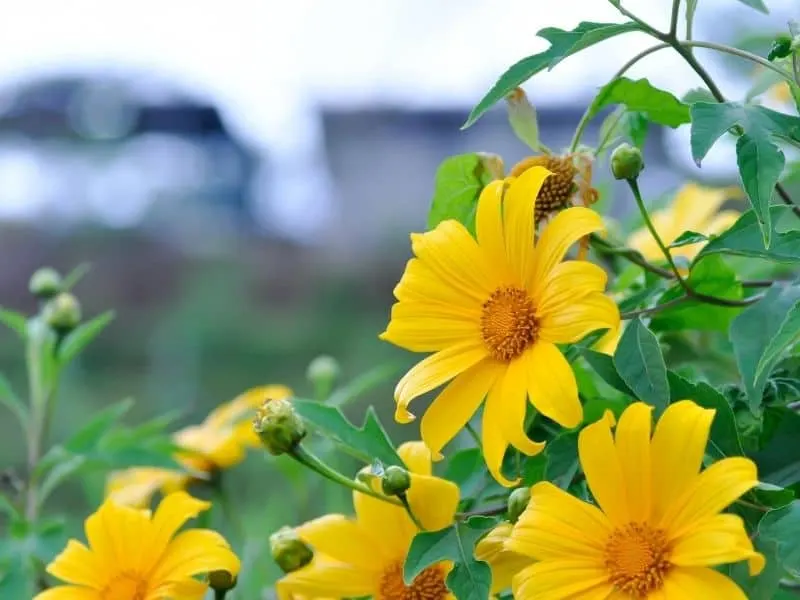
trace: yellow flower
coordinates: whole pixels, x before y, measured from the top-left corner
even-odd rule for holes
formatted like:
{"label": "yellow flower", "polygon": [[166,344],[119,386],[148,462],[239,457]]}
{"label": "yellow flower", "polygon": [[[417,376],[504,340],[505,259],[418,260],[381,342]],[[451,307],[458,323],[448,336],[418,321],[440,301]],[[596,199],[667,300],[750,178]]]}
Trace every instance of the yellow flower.
{"label": "yellow flower", "polygon": [[153,516],[149,512],[119,505],[108,499],[84,524],[89,547],[72,539],[47,568],[47,572],[70,585],[54,587],[38,594],[34,600],[128,600],[201,599],[209,586],[194,577],[216,570],[223,570],[238,575],[240,562],[221,535],[209,530],[192,529],[177,533],[179,528],[189,519],[210,507],[209,503],[195,499],[184,492],[175,492],[163,500]]}
{"label": "yellow flower", "polygon": [[[297,533],[301,539],[315,549],[315,556],[310,564],[283,577],[276,586],[283,598],[338,598],[371,596],[377,600],[394,600],[398,598],[413,598],[417,600],[444,600],[453,598],[444,585],[449,566],[443,563],[426,568],[408,587],[403,584],[402,569],[411,542],[418,529],[403,508],[355,491],[353,495],[356,518],[351,519],[339,514],[327,515],[298,526]],[[410,442],[402,445],[397,451],[411,473],[412,483],[406,495],[412,510],[425,529],[436,530],[451,525],[459,499],[459,490],[454,483],[432,476],[430,453],[422,442]]]}
{"label": "yellow flower", "polygon": [[748,559],[752,576],[764,567],[764,557],[755,551],[740,517],[720,512],[758,483],[756,467],[750,459],[739,457],[722,459],[700,473],[703,457],[715,411],[702,408],[687,400],[670,405],[661,417],[651,438],[651,407],[637,402],[624,411],[612,438],[610,416],[586,427],[579,435],[579,455],[589,487],[598,506],[581,501],[549,483],[541,482],[532,487],[530,503],[512,532],[507,548],[538,561],[514,577],[514,596],[519,600],[574,600],[651,598],[660,600],[707,599],[746,600],[746,596],[733,581],[709,567]]}
{"label": "yellow flower", "polygon": [[509,444],[530,456],[541,451],[545,445],[528,439],[524,429],[527,396],[539,412],[566,427],[576,427],[583,418],[573,371],[555,344],[575,342],[596,329],[617,329],[620,317],[616,304],[602,293],[608,276],[600,267],[585,261],[562,261],[569,247],[580,237],[603,228],[599,215],[584,207],[567,208],[552,219],[534,245],[534,200],[549,172],[541,167],[530,168],[517,178],[489,183],[479,198],[476,217],[477,241],[455,220],[442,221],[432,232],[411,235],[413,254],[394,293],[398,301],[393,307],[390,324],[380,338],[415,352],[435,352],[412,368],[398,383],[395,392],[397,421],[408,424],[415,417],[406,409],[413,399],[454,379],[433,402],[421,421],[421,437],[438,460],[442,447],[462,429],[487,395],[482,428],[484,454],[491,474],[504,485],[514,485],[500,472],[503,456]]}
{"label": "yellow flower", "polygon": [[[651,217],[655,228],[667,246],[687,230],[707,235],[717,235],[728,229],[740,216],[737,211],[729,210],[717,212],[721,205],[728,199],[742,194],[739,190],[728,188],[706,188],[690,183],[681,188],[669,207],[653,213]],[[645,227],[631,234],[628,240],[628,245],[639,252],[648,260],[656,260],[663,259],[663,255],[649,232]],[[669,249],[673,257],[681,257],[691,260],[699,253],[705,243],[701,242]]]}
{"label": "yellow flower", "polygon": [[142,507],[149,505],[153,494],[159,490],[167,493],[186,487],[193,478],[209,476],[212,472],[232,467],[244,460],[247,447],[259,447],[260,443],[252,427],[252,418],[256,410],[265,400],[283,399],[291,396],[291,389],[281,385],[267,385],[250,389],[229,402],[221,405],[209,414],[202,424],[185,428],[173,434],[173,442],[184,450],[175,455],[176,460],[186,471],[151,467],[136,467],[110,474],[106,492],[118,502],[129,506]]}
{"label": "yellow flower", "polygon": [[509,522],[503,522],[497,526],[478,542],[475,549],[475,558],[486,562],[490,565],[492,572],[492,594],[496,594],[510,587],[514,576],[533,562],[531,558],[508,549],[505,545],[513,529],[513,525]]}

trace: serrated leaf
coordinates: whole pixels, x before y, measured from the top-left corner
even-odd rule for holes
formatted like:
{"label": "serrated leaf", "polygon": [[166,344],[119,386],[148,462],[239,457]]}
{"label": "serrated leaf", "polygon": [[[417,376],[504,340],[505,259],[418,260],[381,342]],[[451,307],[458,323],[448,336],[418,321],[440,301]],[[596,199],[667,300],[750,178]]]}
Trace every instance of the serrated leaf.
{"label": "serrated leaf", "polygon": [[731,323],[730,337],[751,411],[755,413],[760,409],[764,387],[771,371],[785,349],[800,338],[800,286],[773,285],[766,293],[763,299],[741,312]]}
{"label": "serrated leaf", "polygon": [[536,74],[546,69],[551,69],[563,59],[599,42],[624,33],[640,30],[640,26],[632,22],[618,24],[610,23],[581,22],[574,30],[568,31],[552,27],[540,30],[537,35],[549,41],[551,45],[546,51],[520,60],[503,73],[495,84],[473,109],[462,128],[464,129],[472,125],[492,106]]}
{"label": "serrated leaf", "polygon": [[764,248],[759,224],[753,211],[748,211],[741,215],[734,225],[725,232],[709,241],[697,256],[696,261],[709,254],[722,253],[761,258],[788,264],[800,264],[800,220],[796,229],[781,230],[778,225],[786,219],[783,218],[790,215],[793,220],[792,208],[788,206],[770,206],[770,220],[772,224],[771,244],[768,250]]}
{"label": "serrated leaf", "polygon": [[758,529],[759,538],[776,544],[776,554],[781,566],[795,577],[800,577],[800,501],[796,500],[786,507],[771,511],[764,516],[759,524]]}
{"label": "serrated leaf", "polygon": [[630,110],[641,114],[650,121],[674,128],[690,122],[689,106],[683,103],[670,93],[652,86],[647,79],[633,80],[624,77],[614,80],[601,88],[591,105],[589,111],[590,118],[598,114],[604,107],[614,104],[623,104]]}
{"label": "serrated leaf", "polygon": [[640,400],[655,407],[658,415],[668,406],[670,396],[665,363],[658,341],[653,333],[637,318],[629,322],[623,334],[613,358],[614,365],[621,378]]}
{"label": "serrated leaf", "polygon": [[78,354],[108,326],[114,318],[114,311],[108,311],[79,326],[67,335],[60,346],[58,354],[60,360],[62,364],[67,364]]}
{"label": "serrated leaf", "polygon": [[12,331],[18,335],[23,340],[25,340],[27,336],[27,318],[21,313],[8,309],[0,307],[0,323],[2,323]]}
{"label": "serrated leaf", "polygon": [[442,221],[449,219],[453,219],[461,223],[470,231],[474,232],[475,213],[480,192],[493,178],[487,167],[487,157],[476,153],[451,156],[442,162],[437,170],[434,194],[428,216],[428,228],[432,229]]}
{"label": "serrated leaf", "polygon": [[24,430],[28,425],[28,409],[21,399],[16,395],[7,379],[0,373],[0,404],[9,409],[15,416]]}
{"label": "serrated leaf", "polygon": [[696,102],[691,107],[691,147],[694,160],[699,165],[714,143],[727,131],[738,128],[742,135],[737,142],[737,162],[742,182],[759,223],[765,248],[770,248],[772,234],[770,202],[774,187],[783,170],[785,159],[776,141],[781,140],[800,142],[800,118],[780,113],[761,106],[736,103],[716,103]]}
{"label": "serrated leaf", "polygon": [[761,481],[782,487],[791,487],[800,481],[800,446],[797,442],[800,437],[800,415],[789,409],[782,407],[769,407],[764,410],[763,423],[764,433],[762,437],[767,437],[761,443],[762,448],[751,456],[758,466],[759,477]]}
{"label": "serrated leaf", "polygon": [[344,415],[339,408],[307,400],[295,399],[292,404],[309,426],[333,440],[345,451],[366,464],[370,464],[374,459],[378,459],[387,465],[403,465],[402,461],[398,455],[385,430],[379,421],[372,407],[368,408],[363,425],[359,428],[352,424]]}

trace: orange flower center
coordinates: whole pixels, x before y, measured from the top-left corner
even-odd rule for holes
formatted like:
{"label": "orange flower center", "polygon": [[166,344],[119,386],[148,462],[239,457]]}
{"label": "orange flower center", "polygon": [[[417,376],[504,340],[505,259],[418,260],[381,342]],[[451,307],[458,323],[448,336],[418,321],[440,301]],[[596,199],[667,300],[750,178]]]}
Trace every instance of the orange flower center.
{"label": "orange flower center", "polygon": [[610,574],[610,582],[620,591],[626,593],[635,598],[646,598],[649,593],[662,587],[665,576],[672,566],[669,560],[670,549],[664,531],[655,529],[644,523],[631,523],[626,526],[615,530],[610,536],[605,549],[605,564]]}
{"label": "orange flower center", "polygon": [[147,583],[140,574],[132,572],[123,572],[110,581],[100,593],[101,600],[144,600],[147,593]]}
{"label": "orange flower center", "polygon": [[443,600],[449,593],[445,584],[445,572],[441,566],[436,565],[423,570],[413,581],[409,586],[405,585],[403,578],[403,566],[401,561],[392,564],[381,574],[376,600]]}
{"label": "orange flower center", "polygon": [[539,327],[532,301],[526,291],[515,287],[504,286],[496,289],[484,303],[481,318],[481,332],[485,345],[494,358],[503,362],[509,362],[519,356],[532,344],[536,341]]}

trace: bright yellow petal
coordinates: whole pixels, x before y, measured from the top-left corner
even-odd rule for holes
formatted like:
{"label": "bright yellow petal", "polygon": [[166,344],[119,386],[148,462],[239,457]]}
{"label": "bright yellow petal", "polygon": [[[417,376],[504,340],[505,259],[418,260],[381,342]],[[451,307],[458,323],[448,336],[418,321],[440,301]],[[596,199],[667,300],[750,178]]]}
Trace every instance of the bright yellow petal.
{"label": "bright yellow petal", "polygon": [[612,299],[601,293],[591,293],[567,305],[562,304],[557,307],[553,307],[550,312],[541,314],[539,335],[541,340],[553,343],[574,343],[582,339],[591,332],[603,329],[617,330],[620,325],[620,315],[618,307]]}
{"label": "bright yellow petal", "polygon": [[366,571],[333,560],[323,556],[317,556],[308,566],[284,575],[276,585],[295,594],[304,595],[308,598],[339,598],[372,596],[376,591],[377,583],[373,572]]}
{"label": "bright yellow petal", "polygon": [[161,501],[153,517],[149,538],[146,545],[150,556],[151,564],[156,564],[162,554],[166,552],[170,541],[178,530],[190,519],[194,518],[201,512],[207,510],[211,507],[211,503],[194,498],[185,492],[179,491],[168,495]]}
{"label": "bright yellow petal", "polygon": [[512,524],[508,522],[503,522],[490,531],[484,538],[479,541],[475,548],[474,554],[475,558],[488,563],[492,573],[492,583],[491,592],[495,594],[509,588],[515,575],[533,562],[529,557],[517,554],[505,548],[505,544],[509,537],[513,528]]}
{"label": "bright yellow petal", "polygon": [[422,442],[418,441],[410,441],[400,445],[397,450],[398,454],[409,471],[421,475],[432,475],[432,459],[431,452],[427,446]]}
{"label": "bright yellow petal", "polygon": [[506,487],[512,487],[518,483],[519,479],[509,480],[503,475],[501,469],[504,456],[509,444],[505,431],[505,421],[506,415],[502,401],[502,384],[505,377],[502,373],[490,390],[484,407],[482,421],[482,448],[487,467],[491,475],[502,485]]}
{"label": "bright yellow petal", "polygon": [[756,552],[745,528],[744,522],[739,516],[731,514],[718,514],[695,526],[678,539],[670,541],[672,548],[669,561],[674,565],[687,567],[714,566],[746,560],[750,561],[751,575],[758,575],[764,567],[765,560],[762,554]]}
{"label": "bright yellow petal", "polygon": [[412,539],[418,530],[408,516],[404,508],[358,492],[353,492],[353,501],[359,527],[368,532],[377,532],[381,540],[381,553],[395,557],[399,560],[405,556]]}
{"label": "bright yellow petal", "polygon": [[438,387],[479,362],[487,356],[487,349],[481,341],[475,341],[452,346],[427,357],[409,370],[398,383],[395,390],[395,398],[397,405],[395,415],[396,420],[401,423],[408,423],[416,417],[408,411],[408,404],[415,398]]}
{"label": "bright yellow petal", "polygon": [[530,401],[539,412],[563,426],[569,428],[575,427],[583,420],[583,409],[578,397],[577,383],[572,368],[556,346],[551,343],[539,341],[526,351],[519,360],[524,363],[527,376],[527,388]]}
{"label": "bright yellow petal", "polygon": [[174,598],[182,600],[203,600],[208,592],[209,588],[208,584],[202,581],[190,579],[166,585],[164,590],[167,594],[166,598]]}
{"label": "bright yellow petal", "polygon": [[84,586],[101,590],[111,574],[104,572],[102,561],[84,545],[74,540],[69,540],[66,547],[47,567],[47,572],[58,579],[68,583]]}
{"label": "bright yellow petal", "polygon": [[684,491],[682,497],[669,508],[661,520],[661,527],[669,531],[670,537],[678,537],[689,530],[697,523],[717,514],[759,483],[756,468],[752,460],[741,457],[734,457],[720,460],[701,473]]}
{"label": "bright yellow petal", "polygon": [[98,591],[86,588],[73,586],[59,586],[50,588],[37,594],[33,600],[103,600]]}
{"label": "bright yellow petal", "polygon": [[217,570],[227,571],[235,576],[239,574],[240,566],[239,560],[229,547],[226,541],[219,533],[208,530],[195,529],[182,532],[171,540],[166,550],[161,556],[151,577],[151,581],[159,583],[174,583],[184,581],[198,575]]}
{"label": "bright yellow petal", "polygon": [[651,513],[652,499],[651,495],[652,485],[650,446],[652,407],[640,402],[628,406],[621,416],[616,429],[615,437],[617,452],[622,470],[626,488],[630,521],[647,522]]}
{"label": "bright yellow petal", "polygon": [[533,441],[528,436],[525,430],[528,384],[528,361],[522,358],[509,362],[502,381],[494,386],[487,400],[487,411],[489,403],[496,403],[498,412],[504,413],[501,423],[505,438],[516,448],[521,452],[529,456],[536,455],[544,449],[545,444]]}
{"label": "bright yellow petal", "polygon": [[598,421],[585,427],[579,434],[579,455],[589,488],[600,507],[614,525],[623,525],[628,522],[630,513],[627,498],[624,475],[611,433],[610,424],[604,417]]}
{"label": "bright yellow petal", "polygon": [[540,288],[540,297],[533,299],[539,314],[545,314],[558,311],[561,307],[571,305],[575,300],[594,292],[602,292],[605,288],[607,281],[607,272],[595,264],[585,261],[566,261],[557,264],[552,270],[548,279]]}
{"label": "bright yellow petal", "polygon": [[510,268],[518,281],[523,282],[527,281],[532,271],[534,259],[534,216],[536,199],[545,179],[552,173],[543,167],[536,166],[525,171],[518,177],[510,180],[510,184],[504,198],[504,220],[506,251]]}
{"label": "bright yellow petal", "polygon": [[534,297],[540,297],[540,288],[548,279],[551,272],[558,263],[562,261],[570,246],[582,237],[596,231],[602,230],[604,226],[601,217],[595,212],[585,207],[572,207],[564,210],[558,214],[548,223],[536,245],[534,257],[534,265],[527,280],[527,287]]}
{"label": "bright yellow petal", "polygon": [[179,471],[152,467],[137,467],[115,472],[109,476],[106,488],[106,493],[115,503],[136,508],[144,508],[150,505],[153,495],[160,489],[172,486],[181,486],[186,476]]}
{"label": "bright yellow petal", "polygon": [[502,279],[510,278],[510,271],[508,264],[505,247],[505,239],[503,223],[503,198],[505,182],[498,180],[490,183],[483,190],[479,198],[476,214],[476,230],[478,243],[482,251],[486,256],[493,271]]}
{"label": "bright yellow petal", "polygon": [[89,546],[97,561],[102,562],[101,573],[111,574],[121,569],[136,569],[140,567],[143,556],[142,544],[137,537],[143,532],[147,532],[150,525],[146,511],[118,505],[107,498],[97,511],[85,521],[85,530]]}
{"label": "bright yellow petal", "polygon": [[480,325],[481,313],[479,308],[469,309],[430,302],[408,301],[395,303],[392,308],[391,319],[385,332],[380,335],[380,339],[390,342],[405,349],[416,352],[435,352],[466,341],[480,341]]}
{"label": "bright yellow petal", "polygon": [[608,520],[598,508],[580,500],[548,482],[540,482],[531,487],[531,500],[516,524],[506,545],[508,550],[538,560],[564,560],[578,558],[587,561],[602,561],[604,549],[611,531],[611,526]]}
{"label": "bright yellow petal", "polygon": [[463,225],[453,220],[440,222],[435,229],[426,233],[411,235],[412,249],[415,255],[426,264],[439,279],[462,294],[482,303],[497,286],[498,281],[486,259],[475,241]]}
{"label": "bright yellow petal", "polygon": [[658,475],[653,478],[653,503],[654,517],[657,521],[670,509],[684,492],[700,471],[702,461],[715,412],[701,407],[691,401],[685,400],[670,405],[660,418],[656,426],[652,441],[652,472]]}
{"label": "bright yellow petal", "polygon": [[442,448],[458,434],[474,414],[503,367],[491,359],[486,359],[460,374],[435,398],[421,419],[420,429],[422,438],[437,460],[442,458],[441,453]]}
{"label": "bright yellow petal", "polygon": [[513,585],[514,599],[519,600],[604,600],[611,592],[613,588],[608,581],[608,572],[601,563],[565,559],[536,563],[528,567],[514,578]]}
{"label": "bright yellow petal", "polygon": [[666,599],[670,600],[675,599],[694,598],[706,600],[747,600],[746,594],[728,577],[711,569],[700,567],[685,567],[671,570],[665,579],[663,591]]}
{"label": "bright yellow petal", "polygon": [[298,536],[318,552],[322,553],[337,561],[365,570],[375,570],[377,563],[393,558],[382,551],[379,532],[369,531],[356,522],[338,514],[329,514],[300,525],[296,529]]}
{"label": "bright yellow petal", "polygon": [[427,264],[417,258],[408,261],[401,279],[394,290],[394,294],[398,301],[405,302],[421,302],[441,304],[450,307],[460,307],[468,311],[477,309],[479,312],[485,298],[475,298],[462,294],[457,288],[453,287],[447,279],[443,279]]}
{"label": "bright yellow petal", "polygon": [[420,522],[424,529],[433,531],[442,529],[452,523],[460,498],[459,488],[455,483],[438,477],[422,475],[411,473],[411,486],[407,493],[408,502],[414,515]]}

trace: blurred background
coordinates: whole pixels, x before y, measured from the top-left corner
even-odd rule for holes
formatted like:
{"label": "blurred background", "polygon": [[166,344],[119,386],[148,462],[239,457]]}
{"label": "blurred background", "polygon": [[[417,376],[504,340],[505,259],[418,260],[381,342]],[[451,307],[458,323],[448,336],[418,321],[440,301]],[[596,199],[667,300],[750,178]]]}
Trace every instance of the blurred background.
{"label": "blurred background", "polygon": [[[196,0],[192,3],[158,0],[29,0],[17,4],[0,19],[0,305],[29,312],[35,308],[26,283],[35,268],[48,264],[64,272],[85,261],[92,269],[75,290],[89,316],[114,307],[119,317],[66,375],[53,438],[61,439],[101,407],[129,396],[136,399],[131,422],[178,408],[182,425],[198,421],[213,407],[253,385],[280,381],[308,396],[304,367],[319,353],[334,355],[349,378],[385,360],[408,366],[415,357],[378,341],[392,302],[391,292],[409,255],[408,232],[424,229],[436,166],[449,155],[473,151],[497,152],[509,167],[527,152],[511,133],[501,106],[467,131],[458,130],[472,106],[511,63],[548,46],[534,34],[546,25],[571,29],[581,20],[608,22],[623,20],[609,4],[598,0],[542,1],[315,0]],[[556,70],[539,75],[525,87],[539,112],[542,141],[556,150],[567,145],[581,114],[595,92],[632,55],[653,42],[641,34],[628,34],[562,63]],[[324,503],[348,511],[344,494],[282,477],[259,457],[234,474],[236,493],[247,500],[247,514],[263,519],[265,530],[318,514],[320,499],[312,500],[313,489],[325,489]],[[643,188],[653,200],[693,177],[712,184],[736,181],[732,149],[719,143],[699,171],[688,156],[688,130],[651,130]],[[796,0],[768,0],[770,16],[729,0],[700,0],[694,37],[733,44],[746,38],[761,53],[791,17],[799,18]],[[680,96],[700,82],[673,53],[662,50],[631,71]],[[730,98],[741,98],[754,81],[751,68],[699,49],[697,54]],[[392,421],[391,378],[347,411],[360,420],[365,403],[373,403],[397,442],[418,435],[414,425],[399,429]],[[17,340],[0,330],[0,369],[24,391],[24,368]],[[4,467],[22,464],[23,441],[9,420],[0,420],[0,450]],[[626,7],[658,27],[666,28],[671,1],[626,0]],[[624,217],[630,206],[624,190],[607,185],[612,215]],[[79,517],[87,513],[87,499],[76,489],[59,499]],[[585,140],[596,140],[599,118]],[[287,503],[287,489],[299,501]],[[601,166],[598,180],[609,182]]]}

